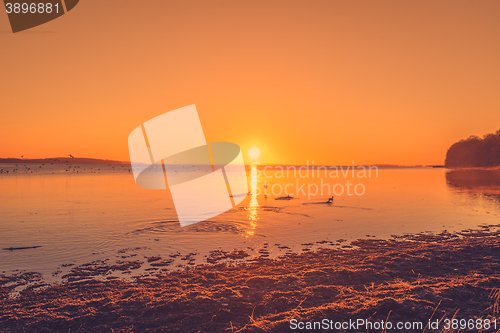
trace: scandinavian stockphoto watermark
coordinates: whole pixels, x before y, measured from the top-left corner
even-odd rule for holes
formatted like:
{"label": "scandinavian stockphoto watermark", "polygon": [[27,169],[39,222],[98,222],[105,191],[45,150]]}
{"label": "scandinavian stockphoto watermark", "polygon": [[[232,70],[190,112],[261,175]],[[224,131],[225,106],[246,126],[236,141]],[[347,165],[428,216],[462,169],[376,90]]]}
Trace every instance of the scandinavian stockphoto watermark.
{"label": "scandinavian stockphoto watermark", "polygon": [[360,166],[354,165],[354,161],[349,166],[323,166],[315,165],[314,161],[307,161],[305,165],[295,166],[266,166],[262,168],[257,168],[257,177],[263,181],[263,189],[257,188],[257,195],[264,194],[264,195],[283,196],[291,197],[296,196],[307,197],[308,201],[317,196],[363,196],[366,192],[366,186],[364,183],[367,179],[378,178],[379,174],[379,170],[377,166]]}
{"label": "scandinavian stockphoto watermark", "polygon": [[325,318],[319,321],[300,321],[296,319],[290,319],[290,330],[333,330],[343,332],[352,330],[363,331],[369,331],[373,330],[380,331],[397,330],[395,331],[406,330],[422,330],[424,327],[429,328],[434,328],[438,323],[438,321],[433,322],[429,321],[426,325],[420,321],[400,321],[396,322],[380,320],[381,321],[375,321],[367,319],[351,319],[343,321],[336,321]]}
{"label": "scandinavian stockphoto watermark", "polygon": [[135,182],[139,186],[146,189],[169,189],[181,227],[212,218],[229,210],[243,201],[248,194],[265,196],[272,195],[278,197],[286,195],[285,200],[296,196],[305,197],[309,200],[318,196],[336,196],[363,196],[367,190],[362,180],[373,177],[378,179],[378,168],[374,166],[326,166],[316,166],[313,161],[300,166],[266,166],[262,168],[257,167],[258,163],[253,164],[249,189],[245,165],[240,147],[234,143],[224,142],[215,142],[207,143],[195,105],[192,105],[165,113],[147,121],[134,129],[129,136],[128,141],[130,159]]}
{"label": "scandinavian stockphoto watermark", "polygon": [[233,143],[225,142],[206,142],[200,120],[195,105],[191,105],[165,113],[147,121],[133,130],[128,138],[129,152],[134,178],[137,185],[146,189],[169,189],[171,194],[180,224],[184,226],[209,219],[227,211],[239,204],[247,195],[249,190],[244,161],[239,146]]}
{"label": "scandinavian stockphoto watermark", "polygon": [[359,331],[368,332],[374,331],[381,332],[386,332],[391,331],[395,332],[408,331],[414,331],[418,332],[427,331],[445,332],[453,331],[468,330],[485,331],[492,330],[496,331],[499,326],[496,319],[470,318],[454,318],[436,319],[428,319],[427,322],[423,321],[407,321],[375,320],[358,318],[341,321],[332,320],[325,318],[318,321],[302,321],[295,319],[291,319],[289,323],[291,331],[296,331],[325,330],[337,332]]}

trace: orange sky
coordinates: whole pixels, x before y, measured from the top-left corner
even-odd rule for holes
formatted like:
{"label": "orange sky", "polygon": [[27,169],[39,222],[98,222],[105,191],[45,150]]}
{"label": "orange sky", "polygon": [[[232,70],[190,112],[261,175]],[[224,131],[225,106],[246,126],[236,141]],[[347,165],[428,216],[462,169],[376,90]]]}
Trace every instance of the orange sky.
{"label": "orange sky", "polygon": [[84,0],[72,11],[58,19],[25,32],[11,34],[6,14],[0,15],[0,157],[40,158],[72,154],[76,156],[128,160],[127,136],[139,124],[162,113],[196,103],[207,141],[229,141],[239,144],[245,152],[253,145],[261,148],[261,162],[302,164],[314,160],[316,164],[386,163],[395,164],[442,164],[447,149],[453,142],[473,134],[480,135],[500,129],[500,26],[498,1],[355,1],[339,0],[317,1],[270,0],[186,1],[148,0]]}

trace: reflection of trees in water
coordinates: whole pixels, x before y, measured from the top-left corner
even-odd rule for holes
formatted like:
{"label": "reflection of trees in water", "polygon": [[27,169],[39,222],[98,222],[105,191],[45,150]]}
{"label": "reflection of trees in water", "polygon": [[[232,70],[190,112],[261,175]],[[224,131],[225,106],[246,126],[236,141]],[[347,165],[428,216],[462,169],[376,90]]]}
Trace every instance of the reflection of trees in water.
{"label": "reflection of trees in water", "polygon": [[497,202],[500,202],[500,170],[455,170],[446,172],[446,177],[447,185],[452,189],[459,192],[469,194],[475,197],[479,195],[487,197]]}

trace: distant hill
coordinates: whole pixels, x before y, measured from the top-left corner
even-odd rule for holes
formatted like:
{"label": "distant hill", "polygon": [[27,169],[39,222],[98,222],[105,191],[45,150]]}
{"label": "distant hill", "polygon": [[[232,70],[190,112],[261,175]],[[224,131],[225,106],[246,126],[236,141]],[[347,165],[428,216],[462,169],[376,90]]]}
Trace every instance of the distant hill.
{"label": "distant hill", "polygon": [[74,164],[130,164],[130,162],[124,162],[120,161],[99,159],[87,158],[81,158],[75,157],[77,158],[65,157],[54,157],[56,158],[34,159],[30,159],[8,158],[0,158],[0,163],[14,163],[19,164],[34,163],[41,164],[57,163]]}
{"label": "distant hill", "polygon": [[446,155],[445,166],[448,167],[493,167],[500,166],[500,129],[495,133],[486,135],[482,138],[475,136],[471,136],[467,139],[461,140],[453,144],[448,150]]}

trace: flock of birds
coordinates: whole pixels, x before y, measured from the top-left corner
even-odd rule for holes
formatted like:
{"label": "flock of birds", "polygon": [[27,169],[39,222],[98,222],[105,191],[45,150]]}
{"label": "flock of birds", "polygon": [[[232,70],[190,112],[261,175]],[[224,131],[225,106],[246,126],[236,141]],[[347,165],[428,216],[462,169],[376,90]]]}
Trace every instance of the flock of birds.
{"label": "flock of birds", "polygon": [[[36,168],[37,165],[35,163],[27,165],[20,166],[17,164],[15,164],[15,168],[0,168],[0,175],[12,173],[11,174],[17,173],[15,174],[24,173],[24,174],[31,173],[36,173],[41,171],[45,171],[45,163],[43,163]],[[81,170],[81,166],[73,166],[67,159],[65,162],[70,164],[66,164],[64,173],[65,172],[82,173],[87,170],[87,167],[90,167],[89,170],[90,173],[96,173],[99,171],[105,171],[104,166],[102,170],[100,167],[91,167],[88,165]],[[62,168],[58,168],[57,170],[52,171],[52,175],[56,172],[62,172]],[[110,164],[107,166],[111,166],[111,170],[115,172],[115,166]],[[126,170],[127,165],[119,165],[122,167],[121,170]],[[75,158],[71,153],[67,156],[73,159]],[[62,162],[58,159],[54,159],[55,163],[56,162]],[[130,174],[131,170],[129,167],[128,171]],[[24,155],[21,155],[21,158],[24,158]],[[56,164],[62,166],[61,163]],[[54,163],[49,164],[54,166]],[[110,171],[109,168],[107,171]]]}
{"label": "flock of birds", "polygon": [[[15,174],[25,174],[42,172],[55,174],[56,173],[68,172],[77,173],[96,173],[102,171],[128,171],[130,174],[131,170],[130,167],[126,165],[118,165],[122,168],[115,169],[115,166],[108,164],[108,169],[104,166],[98,166],[84,165],[84,166],[68,164],[56,164],[60,168],[52,168],[44,163],[40,165],[36,164],[27,164],[21,165],[15,164],[15,167],[11,168],[0,168],[0,175]],[[54,166],[54,163],[51,163],[50,166]]]}

